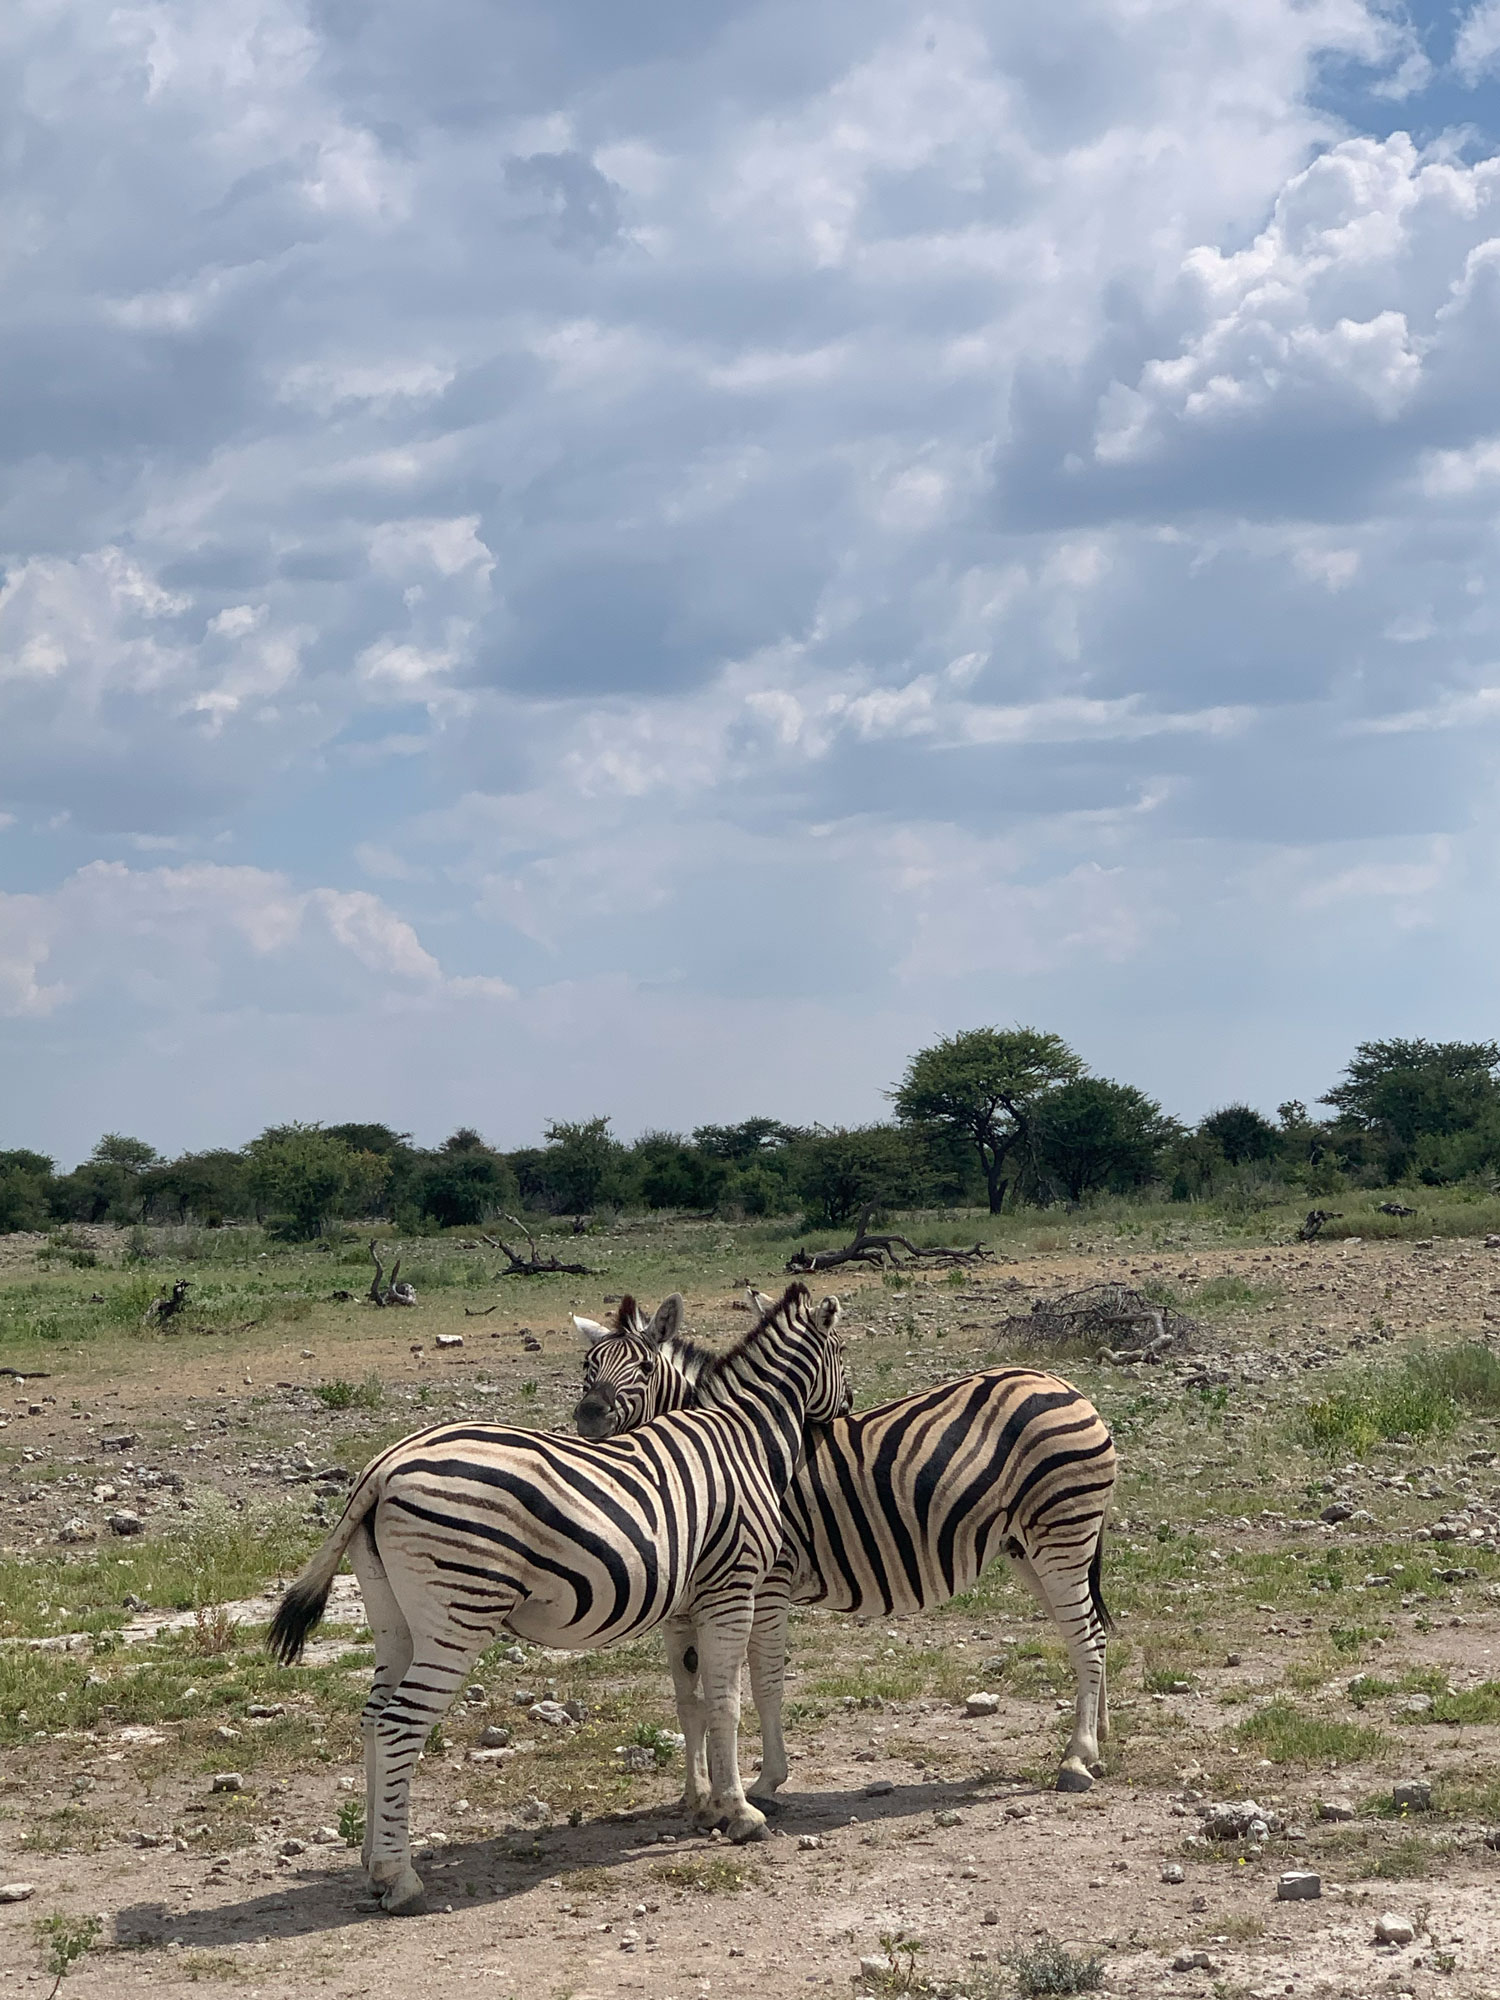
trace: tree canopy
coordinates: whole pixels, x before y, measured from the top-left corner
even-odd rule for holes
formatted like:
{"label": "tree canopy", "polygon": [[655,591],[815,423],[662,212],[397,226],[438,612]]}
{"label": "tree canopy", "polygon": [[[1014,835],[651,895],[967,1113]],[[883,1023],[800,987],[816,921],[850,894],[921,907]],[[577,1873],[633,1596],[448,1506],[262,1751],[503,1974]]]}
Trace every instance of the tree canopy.
{"label": "tree canopy", "polygon": [[991,1213],[1001,1212],[1008,1184],[1008,1164],[1015,1148],[1031,1143],[1038,1102],[1049,1090],[1077,1080],[1085,1070],[1081,1060],[1058,1035],[1019,1025],[1013,1029],[981,1028],[955,1033],[912,1057],[902,1082],[892,1094],[899,1117],[907,1123],[943,1127],[965,1134],[976,1149],[984,1176]]}

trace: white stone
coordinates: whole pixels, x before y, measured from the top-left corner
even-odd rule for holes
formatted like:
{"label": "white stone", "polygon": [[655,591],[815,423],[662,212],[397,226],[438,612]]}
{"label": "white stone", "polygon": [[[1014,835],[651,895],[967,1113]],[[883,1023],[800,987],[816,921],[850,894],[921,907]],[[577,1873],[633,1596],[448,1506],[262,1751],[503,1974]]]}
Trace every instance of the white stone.
{"label": "white stone", "polygon": [[1415,1938],[1415,1927],[1412,1921],[1404,1916],[1391,1912],[1384,1912],[1375,1925],[1376,1942],[1399,1946],[1410,1944]]}

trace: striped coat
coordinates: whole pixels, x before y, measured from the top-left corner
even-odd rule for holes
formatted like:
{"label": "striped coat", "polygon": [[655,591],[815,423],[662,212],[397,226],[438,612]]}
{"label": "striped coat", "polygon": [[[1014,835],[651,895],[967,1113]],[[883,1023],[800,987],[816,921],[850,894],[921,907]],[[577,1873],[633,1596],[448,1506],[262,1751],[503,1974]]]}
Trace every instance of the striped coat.
{"label": "striped coat", "polygon": [[[1025,1368],[999,1368],[968,1375],[809,1431],[806,1454],[784,1502],[785,1545],[758,1599],[749,1656],[755,1704],[761,1716],[764,1757],[754,1796],[772,1795],[788,1774],[781,1720],[788,1605],[793,1602],[871,1616],[910,1615],[968,1591],[999,1552],[1007,1554],[1057,1626],[1077,1679],[1074,1724],[1058,1775],[1059,1790],[1086,1790],[1102,1769],[1098,1744],[1108,1729],[1105,1660],[1108,1615],[1101,1595],[1102,1529],[1116,1474],[1116,1454],[1108,1430],[1086,1396],[1056,1376]],[[612,1435],[667,1408],[717,1403],[734,1390],[718,1373],[716,1356],[625,1300],[614,1331],[579,1321],[590,1344],[576,1423],[586,1436]]]}
{"label": "striped coat", "polygon": [[279,1606],[267,1643],[284,1663],[294,1662],[322,1613],[340,1560],[347,1549],[361,1586],[378,1657],[364,1719],[367,1793],[365,1864],[387,1910],[417,1908],[423,1892],[409,1860],[409,1781],[423,1744],[486,1646],[506,1632],[551,1647],[590,1649],[665,1628],[681,1724],[692,1750],[688,1804],[696,1822],[747,1840],[764,1830],[764,1816],[744,1798],[736,1762],[739,1686],[757,1591],[780,1551],[780,1507],[802,1448],[803,1424],[847,1410],[849,1394],[834,1299],[814,1307],[804,1286],[793,1285],[724,1361],[734,1393],[714,1408],[673,1413],[603,1444],[491,1425],[446,1424],[418,1433],[377,1456],[360,1474],[336,1528]]}

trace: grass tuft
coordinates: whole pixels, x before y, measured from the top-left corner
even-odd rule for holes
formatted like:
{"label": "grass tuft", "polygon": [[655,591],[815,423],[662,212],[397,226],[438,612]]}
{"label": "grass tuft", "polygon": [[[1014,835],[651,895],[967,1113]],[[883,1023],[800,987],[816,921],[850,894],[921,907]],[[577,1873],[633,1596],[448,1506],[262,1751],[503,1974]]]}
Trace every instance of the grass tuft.
{"label": "grass tuft", "polygon": [[1070,1951],[1055,1939],[1045,1938],[1034,1946],[1014,1950],[1006,1956],[1023,2000],[1042,1995],[1068,1995],[1096,1990],[1103,1982],[1104,1955]]}

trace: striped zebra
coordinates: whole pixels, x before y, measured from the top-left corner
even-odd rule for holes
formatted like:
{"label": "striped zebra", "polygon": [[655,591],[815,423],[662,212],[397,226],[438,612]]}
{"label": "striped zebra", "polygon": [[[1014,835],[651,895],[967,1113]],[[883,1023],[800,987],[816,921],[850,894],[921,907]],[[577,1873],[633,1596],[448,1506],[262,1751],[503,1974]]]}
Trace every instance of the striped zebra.
{"label": "striped zebra", "polygon": [[[1086,1396],[1057,1376],[1019,1367],[977,1372],[809,1431],[805,1456],[784,1501],[782,1553],[757,1598],[748,1656],[752,1693],[762,1726],[763,1762],[751,1796],[764,1805],[787,1778],[788,1764],[781,1719],[790,1602],[871,1616],[911,1615],[969,1590],[995,1555],[1003,1549],[1058,1628],[1076,1677],[1074,1723],[1056,1781],[1059,1791],[1084,1792],[1103,1771],[1099,1743],[1108,1736],[1106,1634],[1111,1622],[1101,1594],[1102,1532],[1116,1474],[1116,1454],[1109,1431]],[[712,1351],[680,1332],[681,1300],[669,1298],[650,1321],[628,1297],[619,1304],[614,1329],[574,1318],[588,1346],[576,1427],[588,1438],[614,1437],[668,1409],[719,1405],[737,1392]]]}
{"label": "striped zebra", "polygon": [[377,1656],[373,1688],[362,1717],[367,1786],[364,1864],[386,1910],[401,1914],[419,1907],[423,1887],[411,1865],[408,1819],[410,1781],[419,1753],[483,1649],[505,1632],[545,1646],[582,1650],[664,1629],[682,1729],[693,1750],[686,1805],[700,1827],[720,1826],[737,1842],[762,1835],[765,1816],[743,1795],[736,1756],[740,1682],[757,1591],[781,1548],[781,1501],[801,1452],[805,1425],[848,1410],[849,1392],[835,1298],[813,1305],[806,1287],[794,1283],[722,1360],[731,1395],[710,1409],[676,1411],[601,1445],[565,1435],[465,1423],[438,1425],[389,1447],[364,1468],[331,1535],[281,1600],[267,1642],[284,1665],[294,1663],[324,1610],[341,1557],[348,1551],[361,1587]]}

